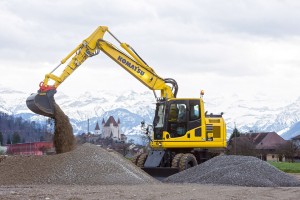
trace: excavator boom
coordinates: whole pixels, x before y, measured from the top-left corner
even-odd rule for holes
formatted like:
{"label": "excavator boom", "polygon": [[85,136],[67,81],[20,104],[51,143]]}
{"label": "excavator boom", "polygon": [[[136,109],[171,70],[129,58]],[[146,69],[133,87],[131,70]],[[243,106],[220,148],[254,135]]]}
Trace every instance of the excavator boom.
{"label": "excavator boom", "polygon": [[[155,92],[155,90],[160,90],[162,98],[171,98],[176,97],[178,87],[176,81],[170,78],[164,79],[158,76],[152,68],[146,64],[146,62],[136,53],[132,47],[125,43],[121,43],[108,29],[106,26],[100,26],[87,38],[65,57],[57,67],[49,73],[45,75],[45,79],[40,85],[38,92],[29,96],[26,101],[27,106],[32,112],[54,118],[54,95],[58,86],[69,76],[88,58],[97,55],[101,51],[103,52],[147,87]],[[126,52],[126,53],[116,48],[113,44],[103,40],[103,35],[107,32],[115,39]],[[61,74],[57,76],[53,73],[59,66],[69,60],[71,57],[71,59]],[[48,81],[54,81],[53,85],[49,85]]]}

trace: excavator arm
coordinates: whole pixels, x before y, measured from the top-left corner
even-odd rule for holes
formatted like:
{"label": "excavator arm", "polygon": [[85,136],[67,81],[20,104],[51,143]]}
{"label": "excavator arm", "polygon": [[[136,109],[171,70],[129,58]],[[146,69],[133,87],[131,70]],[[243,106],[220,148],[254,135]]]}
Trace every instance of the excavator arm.
{"label": "excavator arm", "polygon": [[[122,43],[110,32],[106,26],[100,26],[87,38],[72,51],[63,59],[62,59],[60,64],[49,73],[45,75],[44,81],[40,83],[38,93],[33,94],[27,98],[26,103],[28,108],[35,113],[50,117],[53,117],[54,113],[54,95],[59,85],[67,78],[86,60],[90,57],[97,55],[101,51],[103,52],[133,76],[155,93],[156,90],[160,90],[160,98],[171,98],[176,97],[178,89],[176,81],[170,78],[164,79],[157,75],[153,69],[149,66],[146,63],[128,44]],[[104,40],[103,37],[106,32],[110,34],[120,45],[126,52],[126,53],[120,50],[111,43]],[[67,62],[69,60],[69,62],[63,71],[59,76],[54,75],[54,71]],[[49,81],[55,82],[51,85],[49,83]]]}

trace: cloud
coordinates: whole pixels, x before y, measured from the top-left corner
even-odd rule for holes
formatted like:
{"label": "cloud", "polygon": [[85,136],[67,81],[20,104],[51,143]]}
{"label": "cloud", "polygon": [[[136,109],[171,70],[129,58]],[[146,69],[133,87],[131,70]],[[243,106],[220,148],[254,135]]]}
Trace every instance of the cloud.
{"label": "cloud", "polygon": [[[95,30],[100,25],[107,25],[114,34],[123,42],[130,44],[139,54],[160,76],[175,78],[180,84],[180,91],[183,95],[194,96],[201,87],[208,88],[215,96],[220,93],[235,92],[244,93],[245,97],[251,92],[269,93],[273,96],[281,90],[287,96],[293,97],[295,93],[290,86],[300,84],[298,77],[299,71],[300,29],[297,23],[300,19],[299,7],[300,3],[295,0],[268,0],[264,1],[254,0],[234,1],[212,0],[191,0],[181,1],[177,0],[153,1],[132,0],[124,1],[119,0],[59,1],[48,0],[44,1],[32,0],[19,1],[15,0],[0,1],[0,26],[4,27],[0,33],[0,66],[2,77],[1,84],[14,84],[9,80],[17,77],[24,81],[21,87],[25,90],[39,84],[37,80],[43,79],[44,75],[50,71],[72,50]],[[140,90],[147,89],[103,54],[88,60],[64,83],[59,87],[68,91],[75,84],[82,90],[87,90],[94,86],[107,88],[112,90],[123,85],[125,79],[128,88]],[[105,34],[105,39],[112,41],[111,37]],[[14,73],[22,70],[22,74]],[[4,70],[9,68],[14,70]]]}

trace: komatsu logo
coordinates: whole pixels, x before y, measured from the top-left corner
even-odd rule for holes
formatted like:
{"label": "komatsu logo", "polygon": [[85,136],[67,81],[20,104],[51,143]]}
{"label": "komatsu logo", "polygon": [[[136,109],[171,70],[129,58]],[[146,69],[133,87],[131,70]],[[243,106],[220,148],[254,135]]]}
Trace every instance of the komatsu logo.
{"label": "komatsu logo", "polygon": [[144,75],[144,71],[142,71],[139,67],[134,65],[135,64],[132,64],[128,61],[120,56],[118,57],[118,61],[122,63],[123,64],[124,64],[136,72],[143,76]]}

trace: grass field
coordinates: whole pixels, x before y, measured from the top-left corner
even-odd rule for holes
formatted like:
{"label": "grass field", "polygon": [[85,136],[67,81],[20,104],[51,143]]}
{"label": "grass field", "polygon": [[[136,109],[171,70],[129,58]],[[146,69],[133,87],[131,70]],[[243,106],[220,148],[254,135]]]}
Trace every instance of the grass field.
{"label": "grass field", "polygon": [[283,171],[289,173],[300,173],[300,163],[296,163],[280,162],[270,162],[268,163]]}

